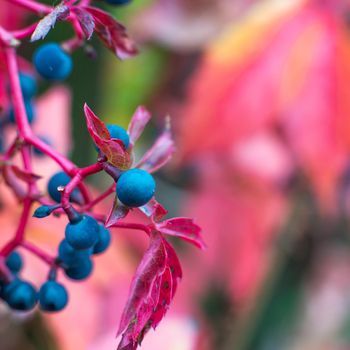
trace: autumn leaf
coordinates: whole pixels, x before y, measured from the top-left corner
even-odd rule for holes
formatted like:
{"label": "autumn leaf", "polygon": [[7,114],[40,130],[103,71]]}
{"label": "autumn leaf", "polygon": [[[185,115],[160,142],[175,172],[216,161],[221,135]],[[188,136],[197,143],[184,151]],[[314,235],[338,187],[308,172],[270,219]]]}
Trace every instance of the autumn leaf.
{"label": "autumn leaf", "polygon": [[147,204],[141,207],[139,207],[139,210],[152,219],[152,221],[157,222],[161,220],[168,212],[155,198],[152,198]]}
{"label": "autumn leaf", "polygon": [[95,144],[101,151],[106,157],[109,162],[120,169],[124,170],[128,169],[131,165],[131,158],[130,154],[126,151],[123,143],[121,140],[111,139],[110,133],[105,125],[94,113],[86,103],[84,109],[88,131],[90,134]]}
{"label": "autumn leaf", "polygon": [[125,206],[119,201],[117,196],[115,196],[114,202],[106,221],[105,225],[107,228],[112,226],[118,222],[128,214],[129,210],[126,206]]}
{"label": "autumn leaf", "polygon": [[159,223],[155,225],[156,229],[163,234],[175,236],[183,239],[193,244],[201,249],[205,249],[206,246],[201,236],[201,228],[193,222],[193,219],[181,217],[179,218],[173,218]]}
{"label": "autumn leaf", "polygon": [[143,169],[151,173],[156,171],[160,168],[164,166],[171,158],[175,150],[174,142],[171,134],[170,127],[170,123],[171,122],[167,121],[166,126],[162,134],[158,137],[153,146],[149,149],[138,163],[136,167]]}
{"label": "autumn leaf", "polygon": [[136,349],[138,344],[141,344],[144,336],[151,327],[155,328],[164,316],[168,309],[177,288],[178,281],[182,276],[181,266],[174,250],[166,240],[155,230],[151,236],[151,240],[150,245],[143,258],[137,270],[130,289],[128,300],[121,319],[118,335],[122,334],[122,338],[117,350],[131,350]]}
{"label": "autumn leaf", "polygon": [[100,9],[93,7],[88,6],[83,8],[91,14],[94,20],[96,33],[104,44],[108,48],[120,59],[125,59],[133,56],[137,54],[138,52],[134,43],[127,35],[125,27],[114,19],[111,15],[105,12]]}
{"label": "autumn leaf", "polygon": [[129,124],[128,131],[130,142],[133,146],[142,133],[145,127],[149,121],[151,117],[150,113],[148,111],[145,107],[141,106],[139,107],[138,107],[133,116]]}
{"label": "autumn leaf", "polygon": [[75,14],[77,19],[86,38],[88,40],[90,39],[94,31],[95,25],[93,17],[88,11],[81,7],[74,7],[70,9]]}

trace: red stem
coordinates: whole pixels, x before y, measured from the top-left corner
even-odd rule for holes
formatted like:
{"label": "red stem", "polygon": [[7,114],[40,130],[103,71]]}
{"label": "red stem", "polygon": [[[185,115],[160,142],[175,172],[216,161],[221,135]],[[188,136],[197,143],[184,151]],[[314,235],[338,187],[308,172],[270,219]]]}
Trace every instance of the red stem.
{"label": "red stem", "polygon": [[53,8],[50,6],[45,5],[31,0],[6,0],[9,2],[20,6],[41,16],[45,14],[47,14],[51,12]]}
{"label": "red stem", "polygon": [[121,228],[128,229],[140,230],[143,231],[149,235],[151,234],[151,230],[149,226],[147,225],[135,223],[127,223],[122,222],[114,224],[111,227]]}
{"label": "red stem", "polygon": [[14,238],[11,240],[2,248],[0,252],[0,256],[6,257],[7,256],[19,245],[22,243],[24,236],[25,232],[25,228],[27,224],[29,216],[32,203],[32,200],[29,198],[25,198],[23,204],[23,208],[18,227]]}
{"label": "red stem", "polygon": [[34,23],[24,28],[14,31],[11,32],[11,33],[16,39],[20,40],[25,38],[31,36],[35,29],[36,29],[37,25],[37,23]]}
{"label": "red stem", "polygon": [[103,166],[102,163],[96,163],[92,165],[85,168],[82,168],[78,170],[70,182],[66,185],[63,193],[61,197],[62,208],[65,210],[68,216],[72,207],[72,206],[69,200],[70,197],[75,188],[88,176],[99,172],[103,170]]}
{"label": "red stem", "polygon": [[106,191],[102,193],[97,197],[93,200],[91,201],[83,207],[83,210],[86,211],[90,210],[93,207],[106,198],[110,195],[114,193],[115,193],[116,184],[114,182]]}
{"label": "red stem", "polygon": [[39,248],[35,245],[29,242],[25,241],[21,243],[21,247],[29,251],[45,262],[49,265],[51,266],[55,265],[55,257],[53,257],[49,255],[44,251]]}

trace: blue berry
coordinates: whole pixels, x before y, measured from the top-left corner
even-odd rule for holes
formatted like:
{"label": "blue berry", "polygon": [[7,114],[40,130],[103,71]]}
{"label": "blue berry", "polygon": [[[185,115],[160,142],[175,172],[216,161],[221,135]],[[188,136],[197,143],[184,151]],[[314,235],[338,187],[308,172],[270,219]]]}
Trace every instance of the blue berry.
{"label": "blue berry", "polygon": [[18,252],[14,251],[6,258],[6,263],[7,267],[11,270],[11,272],[15,274],[19,272],[21,269],[23,265],[22,257],[21,256]]}
{"label": "blue berry", "polygon": [[93,254],[99,254],[103,252],[109,247],[111,240],[111,238],[110,231],[100,224],[99,227],[99,237],[97,243],[94,245],[93,250]]}
{"label": "blue berry", "polygon": [[93,269],[93,264],[90,258],[84,259],[79,261],[79,264],[73,266],[66,269],[65,268],[65,273],[70,279],[77,280],[83,280],[90,276],[91,273]]}
{"label": "blue berry", "polygon": [[37,299],[37,294],[36,290],[34,286],[28,282],[17,279],[8,284],[3,288],[2,295],[4,299],[12,309],[16,310],[27,311],[32,309],[36,305]]}
{"label": "blue berry", "polygon": [[156,184],[152,176],[147,172],[141,169],[132,169],[123,173],[118,180],[116,189],[118,197],[123,204],[130,207],[138,207],[144,205],[154,196]]}
{"label": "blue berry", "polygon": [[99,236],[99,226],[96,220],[90,216],[84,214],[79,220],[72,222],[68,223],[65,230],[65,236],[67,241],[74,249],[79,250],[85,250],[91,248],[95,245],[98,240]]}
{"label": "blue berry", "polygon": [[[48,192],[50,196],[54,201],[59,202],[61,201],[61,192],[56,189],[61,186],[65,186],[69,183],[71,179],[65,172],[61,171],[53,175],[50,179],[47,186]],[[74,201],[79,202],[80,193],[78,189],[75,189],[72,193],[70,198]]]}
{"label": "blue berry", "polygon": [[71,57],[65,52],[62,49],[58,44],[54,43],[47,43],[39,47],[35,52],[33,58],[33,62],[38,73],[44,78],[51,80],[63,80],[67,78],[70,74],[73,66]]}
{"label": "blue berry", "polygon": [[129,141],[129,136],[126,130],[123,128],[117,125],[110,124],[106,126],[109,131],[111,138],[120,139],[123,143],[126,149],[127,148],[128,148],[130,140]]}
{"label": "blue berry", "polygon": [[39,300],[40,308],[45,311],[53,312],[60,311],[67,305],[68,301],[68,294],[65,287],[61,284],[54,281],[48,281],[40,287],[39,296]]}
{"label": "blue berry", "polygon": [[127,4],[131,2],[131,0],[104,0],[108,3],[112,5],[123,5]]}
{"label": "blue berry", "polygon": [[[35,110],[33,105],[31,101],[26,99],[24,102],[27,116],[29,123],[31,123],[34,121],[35,117]],[[15,113],[13,107],[11,106],[8,113],[8,118],[11,123],[14,124],[16,123],[15,117]]]}
{"label": "blue berry", "polygon": [[[36,155],[40,157],[45,155],[42,151],[35,147],[33,149],[35,155]],[[51,145],[51,142],[47,137],[43,136],[39,136],[40,141],[41,140],[48,145]]]}
{"label": "blue berry", "polygon": [[72,247],[66,240],[62,240],[59,246],[58,253],[58,258],[66,265],[70,267],[79,264],[80,261],[86,259],[90,258],[90,250],[77,250]]}
{"label": "blue berry", "polygon": [[24,99],[29,99],[36,95],[37,91],[37,84],[35,79],[32,75],[23,73],[20,73],[19,77],[20,81],[21,88]]}

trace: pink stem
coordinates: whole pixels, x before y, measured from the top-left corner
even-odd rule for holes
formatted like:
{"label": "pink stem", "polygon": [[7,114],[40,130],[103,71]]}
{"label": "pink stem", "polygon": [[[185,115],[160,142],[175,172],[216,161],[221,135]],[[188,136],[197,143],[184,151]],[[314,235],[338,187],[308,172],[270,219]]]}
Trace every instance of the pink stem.
{"label": "pink stem", "polygon": [[41,16],[45,14],[47,14],[51,12],[53,8],[50,6],[45,5],[31,0],[6,0],[9,2],[20,6]]}
{"label": "pink stem", "polygon": [[113,185],[109,187],[106,191],[100,194],[100,195],[83,207],[84,212],[89,210],[100,202],[102,201],[110,195],[114,193],[115,191],[116,186],[115,183]]}
{"label": "pink stem", "polygon": [[14,48],[8,47],[5,50],[6,59],[9,76],[10,82],[10,88],[14,109],[15,120],[17,125],[20,136],[24,139],[29,138],[32,134],[31,128],[27,118],[25,106],[23,97],[20,85],[19,77],[19,73],[16,56],[16,52]]}
{"label": "pink stem", "polygon": [[23,240],[25,232],[25,228],[28,221],[29,216],[32,203],[32,200],[29,198],[25,198],[23,204],[23,208],[18,227],[14,238],[7,243],[1,250],[0,252],[0,256],[4,256],[5,257],[9,255],[18,245],[20,245]]}
{"label": "pink stem", "polygon": [[51,266],[55,265],[55,258],[47,254],[47,253],[31,243],[26,241],[25,241],[21,243],[21,247],[22,247],[38,257],[39,258]]}
{"label": "pink stem", "polygon": [[2,157],[4,162],[10,159],[16,152],[19,147],[19,141],[17,136],[15,139],[10,145],[6,151],[3,155]]}
{"label": "pink stem", "polygon": [[[15,118],[20,137],[27,143],[32,145],[48,156],[56,162],[69,176],[73,177],[79,170],[71,161],[59,153],[50,146],[33,134],[29,123],[27,117],[23,98],[19,80],[19,71],[17,62],[15,49],[9,47],[5,49],[8,69],[10,80],[10,87],[14,106]],[[79,188],[84,198],[85,202],[89,202],[90,198],[89,194],[84,184],[80,183]]]}
{"label": "pink stem", "polygon": [[37,25],[37,23],[34,23],[24,28],[14,31],[11,32],[11,33],[16,39],[20,40],[25,38],[31,36],[35,29],[36,29]]}
{"label": "pink stem", "polygon": [[150,227],[146,225],[142,224],[133,223],[129,223],[119,222],[121,223],[116,223],[111,226],[112,227],[118,228],[131,229],[144,231],[148,235],[150,235],[151,231]]}
{"label": "pink stem", "polygon": [[90,175],[97,173],[103,170],[103,166],[102,163],[97,163],[92,165],[85,168],[82,168],[78,170],[72,179],[65,187],[65,189],[61,197],[62,208],[66,211],[68,215],[70,210],[71,210],[72,206],[69,200],[71,194],[74,190],[83,180],[85,178]]}

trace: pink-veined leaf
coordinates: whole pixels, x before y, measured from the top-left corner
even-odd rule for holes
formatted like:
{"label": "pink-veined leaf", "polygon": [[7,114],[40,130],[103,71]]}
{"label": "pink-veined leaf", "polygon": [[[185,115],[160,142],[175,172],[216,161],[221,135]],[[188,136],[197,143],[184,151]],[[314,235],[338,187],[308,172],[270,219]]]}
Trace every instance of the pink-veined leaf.
{"label": "pink-veined leaf", "polygon": [[150,113],[149,112],[145,107],[141,106],[136,109],[136,110],[129,124],[128,131],[130,142],[133,146],[142,133],[145,127],[149,121],[151,117]]}
{"label": "pink-veined leaf", "polygon": [[95,25],[93,16],[86,10],[84,8],[80,7],[75,7],[71,8],[71,11],[75,13],[76,17],[87,40],[89,40],[91,37],[94,31]]}
{"label": "pink-veined leaf", "polygon": [[166,164],[171,158],[175,150],[174,142],[171,133],[170,128],[170,124],[168,121],[165,129],[162,133],[157,139],[153,146],[149,149],[138,163],[136,167],[143,169],[151,173],[154,172]]}
{"label": "pink-veined leaf", "polygon": [[131,159],[130,154],[126,151],[122,141],[115,139],[111,139],[110,134],[107,128],[103,122],[97,117],[87,104],[85,104],[84,109],[87,125],[88,130],[95,144],[107,158],[108,162],[120,169],[124,170],[128,169],[131,165]]}
{"label": "pink-veined leaf", "polygon": [[155,225],[156,229],[160,232],[164,234],[175,236],[183,239],[193,244],[201,249],[205,249],[206,247],[205,243],[201,236],[201,229],[198,225],[193,222],[193,219],[189,218],[180,217],[178,218],[173,218],[159,223]]}
{"label": "pink-veined leaf", "polygon": [[70,11],[68,6],[67,6],[63,3],[62,3],[57,6],[51,12],[38,22],[38,24],[31,37],[31,42],[38,41],[36,40],[44,39],[48,33],[54,26],[56,22],[56,21],[66,19],[69,14]]}
{"label": "pink-veined leaf", "polygon": [[127,35],[125,27],[114,19],[111,15],[98,8],[88,6],[83,8],[86,10],[93,16],[95,24],[95,31],[101,40],[118,58],[123,59],[129,58],[137,54],[138,51],[133,41]]}
{"label": "pink-veined leaf", "polygon": [[168,242],[155,230],[151,236],[151,242],[137,270],[130,289],[128,301],[122,315],[118,335],[122,333],[122,338],[117,350],[134,350],[142,341],[144,336],[151,327],[155,328],[164,316],[175,293],[179,279],[183,276],[180,264],[175,252]]}
{"label": "pink-veined leaf", "polygon": [[112,207],[105,224],[106,227],[111,227],[118,222],[128,214],[129,210],[126,206],[124,206],[118,199],[116,195],[114,201],[114,202]]}
{"label": "pink-veined leaf", "polygon": [[144,214],[152,219],[152,221],[156,222],[160,221],[163,217],[167,215],[168,211],[153,197],[147,204],[139,208]]}

